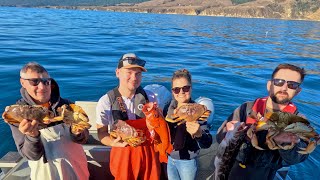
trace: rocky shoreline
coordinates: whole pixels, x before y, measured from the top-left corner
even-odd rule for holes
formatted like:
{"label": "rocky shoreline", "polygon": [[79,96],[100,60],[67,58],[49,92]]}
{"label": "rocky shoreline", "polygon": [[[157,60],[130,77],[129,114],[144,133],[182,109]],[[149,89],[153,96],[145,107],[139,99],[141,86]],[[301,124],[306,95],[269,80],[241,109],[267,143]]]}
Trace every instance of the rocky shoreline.
{"label": "rocky shoreline", "polygon": [[204,0],[202,1],[192,0],[194,1],[186,0],[152,0],[137,4],[120,4],[116,6],[40,6],[40,8],[72,9],[81,10],[99,10],[104,11],[127,12],[152,13],[167,14],[180,14],[189,15],[212,16],[234,17],[249,18],[268,18],[275,19],[298,20],[320,21],[320,2],[315,4],[315,1],[309,0],[305,0],[303,5],[300,1],[288,0],[258,0],[236,5],[232,4],[230,0],[214,0],[208,1]]}
{"label": "rocky shoreline", "polygon": [[167,14],[180,14],[189,15],[212,16],[232,17],[251,18],[266,18],[275,19],[298,20],[320,21],[320,12],[319,10],[315,13],[309,15],[296,17],[292,17],[290,11],[286,12],[282,12],[274,11],[269,8],[260,7],[254,8],[243,8],[239,9],[231,8],[215,8],[203,9],[200,7],[146,7],[124,6],[109,6],[105,7],[101,6],[44,6],[46,7],[41,6],[40,8],[48,8],[63,9],[86,10],[99,10],[103,11],[126,12],[150,13]]}

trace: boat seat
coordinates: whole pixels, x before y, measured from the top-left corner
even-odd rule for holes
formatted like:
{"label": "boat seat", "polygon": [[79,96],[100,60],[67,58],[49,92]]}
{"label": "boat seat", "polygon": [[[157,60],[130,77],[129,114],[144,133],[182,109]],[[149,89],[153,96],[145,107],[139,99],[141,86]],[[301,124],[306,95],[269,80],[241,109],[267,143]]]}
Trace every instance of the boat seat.
{"label": "boat seat", "polygon": [[96,124],[95,126],[96,122],[96,110],[97,102],[89,101],[75,101],[75,104],[79,106],[85,111],[89,118],[89,123],[92,125],[90,129],[88,130],[91,131],[97,131]]}
{"label": "boat seat", "polygon": [[0,168],[5,168],[12,167],[16,166],[18,162],[22,159],[21,155],[17,152],[13,152],[11,151],[9,152],[0,159]]}
{"label": "boat seat", "polygon": [[96,108],[97,102],[87,101],[76,101],[75,104],[81,106],[81,108],[85,111],[89,118],[89,123],[91,124],[91,128],[89,130],[89,138],[86,144],[95,145],[102,145],[99,139],[97,134],[96,121]]}

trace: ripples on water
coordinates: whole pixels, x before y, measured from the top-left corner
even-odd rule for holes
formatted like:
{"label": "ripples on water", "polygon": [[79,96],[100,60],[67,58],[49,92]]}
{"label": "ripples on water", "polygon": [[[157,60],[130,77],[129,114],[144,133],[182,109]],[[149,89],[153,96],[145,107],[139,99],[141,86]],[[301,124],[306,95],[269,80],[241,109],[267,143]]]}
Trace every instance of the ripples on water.
{"label": "ripples on water", "polygon": [[[193,78],[193,97],[205,96],[214,100],[216,111],[214,117],[216,122],[211,129],[216,130],[224,119],[238,106],[245,101],[251,100],[266,95],[266,82],[277,64],[285,62],[296,64],[307,69],[308,74],[302,86],[303,90],[294,100],[300,109],[312,122],[318,129],[320,128],[318,111],[320,106],[319,97],[320,56],[320,22],[274,20],[268,19],[250,19],[172,15],[121,13],[98,11],[81,11],[23,8],[0,8],[0,72],[1,94],[0,109],[15,102],[19,96],[19,68],[28,61],[37,61],[46,67],[51,75],[60,83],[62,96],[74,100],[96,101],[108,90],[117,84],[114,71],[118,60],[123,53],[134,52],[146,60],[148,72],[144,74],[143,86],[154,83],[161,84],[169,88],[171,75],[177,69],[186,68],[191,71]],[[310,179],[317,172],[312,170],[319,169],[319,147],[307,161],[291,168],[290,177],[294,179]],[[1,137],[5,137],[0,145],[0,157],[10,150],[15,150],[10,130],[1,120],[0,125]],[[303,174],[298,173],[298,169],[303,169]]]}

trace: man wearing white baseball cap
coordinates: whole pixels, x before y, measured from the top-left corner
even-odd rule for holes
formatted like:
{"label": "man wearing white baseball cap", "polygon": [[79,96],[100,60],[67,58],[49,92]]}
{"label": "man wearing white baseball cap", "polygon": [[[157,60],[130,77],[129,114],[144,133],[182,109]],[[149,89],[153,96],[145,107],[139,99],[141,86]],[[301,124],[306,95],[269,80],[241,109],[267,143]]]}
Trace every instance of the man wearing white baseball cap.
{"label": "man wearing white baseball cap", "polygon": [[141,179],[145,180],[154,179],[159,179],[160,173],[160,165],[158,155],[154,150],[153,146],[148,140],[141,144],[129,144],[118,137],[115,139],[111,138],[109,133],[108,126],[112,126],[122,121],[136,129],[141,130],[147,137],[149,133],[146,126],[145,116],[141,110],[143,105],[148,102],[156,102],[155,96],[152,92],[145,90],[141,87],[142,73],[147,71],[144,66],[145,66],[146,62],[133,53],[129,53],[123,55],[120,59],[116,71],[116,76],[119,80],[119,85],[100,98],[96,110],[98,135],[101,143],[112,147],[110,155],[110,170],[115,179]]}

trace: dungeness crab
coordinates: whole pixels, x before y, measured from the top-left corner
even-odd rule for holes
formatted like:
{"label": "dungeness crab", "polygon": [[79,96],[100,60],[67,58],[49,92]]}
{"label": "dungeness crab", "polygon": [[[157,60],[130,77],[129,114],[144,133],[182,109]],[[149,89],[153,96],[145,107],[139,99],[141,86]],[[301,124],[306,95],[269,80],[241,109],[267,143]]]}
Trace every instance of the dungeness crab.
{"label": "dungeness crab", "polygon": [[186,103],[174,110],[174,114],[171,115],[171,118],[169,117],[166,118],[166,121],[174,123],[178,122],[178,126],[179,125],[186,122],[193,122],[199,120],[206,121],[209,116],[210,116],[211,112],[212,111],[208,110],[206,106],[200,104],[194,103]]}
{"label": "dungeness crab", "polygon": [[73,104],[68,105],[64,104],[63,106],[59,107],[57,111],[58,111],[59,115],[63,118],[63,121],[67,124],[71,125],[72,131],[72,132],[76,132],[80,131],[84,129],[88,129],[92,126],[89,123],[89,119],[87,115],[83,109],[80,106]]}
{"label": "dungeness crab", "polygon": [[74,104],[66,105],[66,104],[57,109],[59,116],[54,116],[54,113],[47,108],[39,105],[18,105],[14,104],[16,105],[7,106],[4,111],[2,115],[5,122],[11,124],[18,124],[24,119],[35,120],[39,122],[39,126],[43,128],[47,126],[50,122],[63,121],[68,124],[72,125],[73,130],[78,129],[89,128],[92,126],[88,123],[89,121],[88,117],[81,107]]}
{"label": "dungeness crab", "polygon": [[118,138],[116,137],[120,136],[121,140],[128,143],[130,146],[134,147],[138,146],[144,142],[146,141],[146,137],[143,131],[138,129],[136,129],[125,122],[126,121],[119,120],[118,121],[115,125],[114,123],[113,129],[110,133],[110,137],[113,138]]}
{"label": "dungeness crab", "polygon": [[315,129],[311,126],[309,121],[304,118],[290,113],[282,112],[276,112],[272,113],[270,112],[266,114],[264,118],[258,118],[262,120],[257,122],[257,125],[253,125],[248,131],[248,136],[252,139],[252,143],[255,148],[260,149],[260,147],[256,143],[257,141],[253,131],[268,130],[268,133],[266,137],[266,143],[270,149],[274,150],[277,149],[282,149],[286,150],[291,149],[295,146],[294,142],[288,145],[284,145],[276,143],[273,138],[282,132],[290,132],[296,135],[300,138],[307,142],[308,142],[308,146],[300,151],[297,151],[302,154],[307,154],[312,153],[316,146],[320,144],[320,139],[319,134],[315,132]]}

